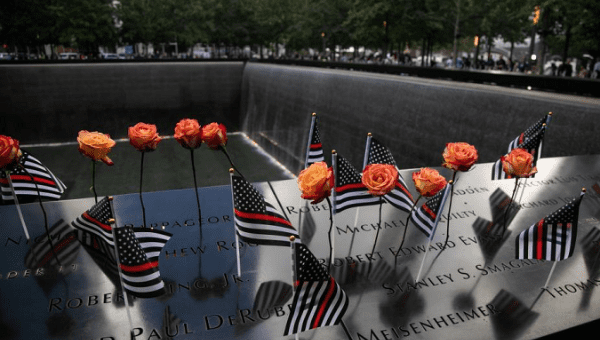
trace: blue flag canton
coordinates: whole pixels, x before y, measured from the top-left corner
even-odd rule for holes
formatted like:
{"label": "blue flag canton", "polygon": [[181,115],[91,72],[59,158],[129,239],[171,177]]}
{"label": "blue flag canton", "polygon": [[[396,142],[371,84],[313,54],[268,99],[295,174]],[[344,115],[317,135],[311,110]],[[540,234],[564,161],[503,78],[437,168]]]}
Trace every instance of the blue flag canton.
{"label": "blue flag canton", "polygon": [[88,211],[88,215],[93,218],[104,224],[109,225],[109,219],[113,219],[112,211],[108,197],[104,197],[101,201],[96,204]]}
{"label": "blue flag canton", "polygon": [[572,226],[576,224],[578,216],[577,216],[580,199],[576,198],[562,207],[556,211],[549,215],[544,218],[544,224],[549,225],[565,225],[568,229],[574,227]]}
{"label": "blue flag canton", "polygon": [[437,215],[441,202],[444,193],[446,189],[446,187],[445,187],[441,190],[423,205],[428,207],[427,208]]}
{"label": "blue flag canton", "polygon": [[394,159],[392,154],[389,150],[378,141],[374,138],[371,138],[371,144],[369,150],[368,160],[368,164],[388,164],[392,165],[396,167],[397,165]]}
{"label": "blue flag canton", "polygon": [[336,183],[336,187],[341,187],[348,184],[362,183],[361,178],[361,174],[344,158],[338,155],[337,158],[337,171],[335,183]]}
{"label": "blue flag canton", "polygon": [[130,227],[126,227],[122,228],[115,228],[117,240],[119,258],[119,262],[124,265],[132,267],[143,265],[147,263],[148,261],[146,254],[141,248],[132,228]]}
{"label": "blue flag canton", "polygon": [[311,140],[311,144],[321,144],[321,141],[318,126],[316,121],[315,121],[312,138]]}
{"label": "blue flag canton", "polygon": [[234,207],[238,211],[254,213],[266,213],[266,208],[264,198],[254,187],[254,186],[242,178],[237,176],[233,176],[233,185]]}
{"label": "blue flag canton", "polygon": [[296,258],[297,280],[302,281],[324,281],[329,279],[329,275],[323,267],[309,249],[303,244],[298,244],[296,247]]}

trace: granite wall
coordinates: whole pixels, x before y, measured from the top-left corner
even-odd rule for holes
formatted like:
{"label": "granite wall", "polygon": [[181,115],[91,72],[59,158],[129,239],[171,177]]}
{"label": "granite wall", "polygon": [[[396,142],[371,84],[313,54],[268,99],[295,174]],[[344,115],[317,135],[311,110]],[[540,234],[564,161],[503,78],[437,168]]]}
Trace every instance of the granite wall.
{"label": "granite wall", "polygon": [[465,141],[478,147],[481,162],[492,162],[505,152],[508,142],[549,111],[555,112],[546,136],[543,157],[589,154],[599,153],[600,99],[475,84],[352,71],[245,62],[173,62],[78,64],[0,65],[0,133],[17,137],[23,144],[74,141],[79,130],[102,131],[117,139],[127,137],[127,127],[140,121],[157,124],[160,132],[165,135],[172,134],[176,122],[185,117],[197,118],[203,124],[214,121],[224,122],[231,131],[244,131],[290,170],[297,173],[303,165],[311,114],[317,112],[322,140],[328,162],[333,148],[357,167],[361,167],[367,131],[392,150],[400,167],[440,166],[442,150],[447,142]]}
{"label": "granite wall", "polygon": [[156,124],[161,134],[173,134],[174,125],[182,118],[196,118],[203,124],[215,121],[223,122],[232,130],[239,130],[239,120],[242,71],[244,67],[244,62],[206,62],[112,63],[5,65],[0,65],[0,133],[13,136],[24,144],[74,141],[79,130],[99,131],[110,134],[114,139],[127,137],[127,127],[141,121]]}
{"label": "granite wall", "polygon": [[332,148],[358,168],[362,166],[366,137],[368,132],[391,149],[400,168],[409,168],[441,165],[445,143],[463,141],[476,145],[482,162],[493,162],[506,152],[507,143],[551,110],[554,114],[545,138],[543,157],[589,154],[600,153],[600,100],[580,97],[507,88],[495,86],[340,70],[252,63],[248,63],[244,69],[241,108],[243,122],[242,129],[292,171],[296,173],[302,168],[312,112],[317,112],[322,143],[329,163]]}

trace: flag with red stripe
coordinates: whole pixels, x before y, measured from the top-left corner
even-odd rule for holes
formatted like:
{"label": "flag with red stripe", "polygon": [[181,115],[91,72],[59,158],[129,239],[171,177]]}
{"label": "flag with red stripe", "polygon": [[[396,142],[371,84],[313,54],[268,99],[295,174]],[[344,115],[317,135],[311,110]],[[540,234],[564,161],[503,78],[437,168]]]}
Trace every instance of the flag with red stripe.
{"label": "flag with red stripe", "polygon": [[332,158],[332,162],[335,179],[335,186],[333,202],[334,213],[338,213],[350,208],[354,207],[380,204],[380,198],[372,195],[368,191],[367,187],[361,182],[361,174],[343,157],[337,154],[333,154]]}
{"label": "flag with red stripe", "polygon": [[150,261],[134,233],[134,229],[130,227],[123,227],[121,228],[115,228],[116,240],[120,270],[123,284],[126,291],[137,297],[156,297],[164,294],[164,283],[161,278],[158,268],[158,257],[154,258]]}
{"label": "flag with red stripe", "polygon": [[311,164],[324,161],[324,155],[318,127],[315,114],[312,117],[311,124],[308,141],[308,148],[306,153],[305,164],[305,168],[308,168]]}
{"label": "flag with red stripe", "polygon": [[579,206],[584,193],[583,191],[581,195],[557,210],[552,214],[545,217],[527,229],[520,233],[516,239],[516,259],[538,259],[550,261],[559,261],[564,260],[572,256],[575,248],[577,232]]}
{"label": "flag with red stripe", "polygon": [[297,231],[285,217],[273,206],[264,200],[263,196],[248,182],[243,178],[239,176],[232,176],[232,188],[234,208],[234,220],[236,229],[239,236],[242,240],[251,243],[265,245],[290,246],[290,236],[295,236],[296,242],[300,242],[300,238]]}
{"label": "flag with red stripe", "polygon": [[[29,197],[37,198],[38,194],[43,198],[58,200],[66,190],[66,186],[45,166],[37,159],[27,152],[22,150],[23,155],[19,160],[18,165],[12,169],[10,175],[16,195],[19,200]],[[15,201],[5,172],[3,170],[0,174],[1,201],[6,203]]]}
{"label": "flag with red stripe", "polygon": [[410,219],[427,237],[431,239],[435,233],[437,225],[445,204],[445,201],[453,185],[449,184],[441,190],[418,209],[413,210],[411,214]]}
{"label": "flag with red stripe", "polygon": [[[386,164],[393,165],[399,171],[397,164],[390,150],[373,137],[369,136],[365,152],[365,160],[364,167],[370,164]],[[398,171],[398,177],[394,189],[387,194],[383,196],[386,201],[402,211],[410,212],[414,203],[413,197],[408,190],[402,175]]]}
{"label": "flag with red stripe", "polygon": [[[143,228],[115,228],[116,240],[113,236],[113,229],[109,221],[114,216],[108,197],[105,197],[71,223],[78,232],[78,239],[95,259],[103,259],[102,263],[113,264],[102,267],[107,276],[112,279],[118,279],[119,268],[125,290],[136,297],[155,297],[164,294],[164,285],[158,269],[158,261],[161,250],[172,235],[166,231]],[[117,251],[115,254],[115,245],[117,245]]]}
{"label": "flag with red stripe", "polygon": [[[513,149],[520,148],[525,149],[534,156],[533,166],[535,166],[538,159],[540,158],[543,147],[543,140],[546,128],[551,118],[551,114],[547,114],[531,126],[509,143],[507,151],[508,155]],[[492,180],[498,180],[510,178],[503,170],[501,159],[498,159],[494,164],[492,168]]]}
{"label": "flag with red stripe", "polygon": [[344,291],[320,264],[316,258],[304,244],[298,244],[296,247],[295,264],[297,281],[291,310],[286,325],[284,336],[301,332],[319,327],[335,325],[339,324],[347,309],[349,304],[348,297]]}

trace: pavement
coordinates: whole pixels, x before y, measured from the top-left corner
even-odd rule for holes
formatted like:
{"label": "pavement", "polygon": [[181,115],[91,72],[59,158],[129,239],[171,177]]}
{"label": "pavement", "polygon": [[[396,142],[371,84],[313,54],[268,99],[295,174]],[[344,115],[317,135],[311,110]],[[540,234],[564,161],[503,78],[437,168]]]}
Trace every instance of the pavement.
{"label": "pavement", "polygon": [[[191,158],[191,151],[182,147],[173,137],[164,137],[155,151],[146,153],[144,159],[142,191],[148,192],[190,188],[194,187]],[[92,161],[79,153],[77,142],[67,143],[32,145],[21,145],[22,149],[35,156],[66,184],[67,190],[61,199],[75,199],[93,197],[91,189],[92,179]],[[115,164],[109,167],[101,162],[96,162],[96,191],[99,196],[139,193],[140,187],[141,153],[129,144],[129,140],[116,140],[117,144],[108,155]],[[242,132],[228,133],[227,150],[234,165],[250,183],[288,179],[296,177]],[[195,168],[198,187],[230,185],[229,169],[232,167],[223,151],[210,150],[205,144],[194,151]]]}

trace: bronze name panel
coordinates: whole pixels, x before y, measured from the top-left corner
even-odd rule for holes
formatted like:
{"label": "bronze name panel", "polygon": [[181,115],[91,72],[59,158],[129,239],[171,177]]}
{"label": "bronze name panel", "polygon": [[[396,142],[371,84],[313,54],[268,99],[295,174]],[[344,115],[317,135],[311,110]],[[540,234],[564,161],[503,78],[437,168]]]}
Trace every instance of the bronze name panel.
{"label": "bronze name panel", "polygon": [[[349,306],[343,319],[352,339],[527,339],[536,338],[596,320],[600,314],[600,299],[595,288],[599,285],[600,209],[600,155],[540,159],[536,178],[524,180],[515,200],[521,206],[513,206],[506,218],[509,223],[506,232],[501,232],[505,216],[501,208],[513,191],[515,180],[491,181],[491,164],[479,164],[470,172],[457,174],[450,214],[447,205],[430,246],[425,235],[409,223],[404,244],[399,248],[408,214],[388,204],[350,209],[330,217],[330,208],[326,201],[312,206],[302,199],[294,180],[255,184],[267,201],[282,209],[299,232],[302,241],[324,264],[349,297]],[[54,252],[49,251],[43,216],[37,203],[22,205],[23,213],[32,240],[27,244],[15,206],[0,206],[1,263],[0,268],[0,339],[129,339],[132,327],[134,339],[294,339],[293,335],[283,337],[293,295],[291,248],[249,244],[235,240],[230,186],[200,188],[202,219],[200,228],[194,191],[186,190],[144,193],[147,225],[173,234],[160,253],[159,268],[168,293],[156,298],[127,298],[128,308],[113,267],[82,245],[72,232],[71,222],[94,204],[94,198],[44,203]],[[548,261],[515,259],[515,239],[518,234],[578,195],[583,186],[588,190],[580,207],[576,249],[572,257],[557,264],[547,287],[543,288],[553,264]],[[138,194],[114,196],[113,203],[117,227],[143,225]],[[299,339],[349,339],[340,325],[315,329],[299,334]],[[332,222],[335,243],[333,261],[329,259],[328,231]],[[412,170],[404,170],[400,172],[409,183]],[[235,261],[238,250],[240,257],[240,275]],[[450,220],[447,248],[443,247]],[[447,179],[452,174],[442,171]]]}

